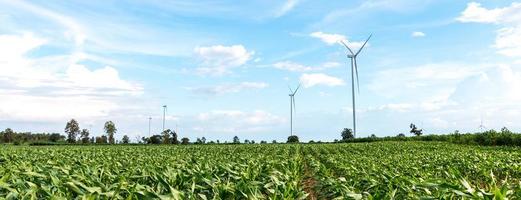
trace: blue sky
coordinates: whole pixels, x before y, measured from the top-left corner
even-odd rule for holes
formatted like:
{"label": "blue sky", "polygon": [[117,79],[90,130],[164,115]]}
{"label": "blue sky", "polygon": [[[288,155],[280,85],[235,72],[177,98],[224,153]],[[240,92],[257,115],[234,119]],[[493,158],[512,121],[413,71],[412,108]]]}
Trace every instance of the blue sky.
{"label": "blue sky", "polygon": [[117,124],[119,137],[126,134],[133,138],[148,135],[148,117],[152,116],[152,133],[161,131],[162,105],[168,105],[166,128],[177,128],[181,137],[229,140],[236,135],[243,139],[284,141],[289,134],[289,86],[303,85],[296,97],[295,133],[303,140],[329,141],[340,138],[340,129],[351,126],[351,82],[345,50],[337,41],[342,40],[356,48],[370,33],[374,36],[359,57],[360,92],[357,98],[358,136],[385,136],[408,132],[408,123],[415,123],[428,133],[447,133],[455,130],[476,132],[481,122],[488,128],[498,129],[504,126],[520,132],[521,100],[521,3],[509,1],[383,0],[321,2],[304,0],[283,1],[250,1],[239,4],[235,1],[0,1],[0,129],[11,127],[17,131],[62,132],[67,119],[76,118],[82,128],[90,128],[93,135],[101,135],[104,121],[112,120]]}

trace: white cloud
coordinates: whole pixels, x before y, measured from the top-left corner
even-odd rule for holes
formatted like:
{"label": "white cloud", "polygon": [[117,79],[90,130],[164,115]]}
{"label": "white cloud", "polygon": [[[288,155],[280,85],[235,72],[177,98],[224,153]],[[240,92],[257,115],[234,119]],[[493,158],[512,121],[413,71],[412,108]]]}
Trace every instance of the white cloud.
{"label": "white cloud", "polygon": [[232,68],[240,66],[244,64],[249,60],[254,53],[253,51],[247,51],[245,47],[241,45],[234,45],[230,46],[216,45],[217,46],[199,47],[195,47],[194,51],[196,55],[202,62],[202,66],[198,68],[198,71],[203,74],[222,75],[230,72]]}
{"label": "white cloud", "polygon": [[68,29],[64,34],[64,36],[73,39],[76,45],[81,46],[85,41],[87,37],[83,27],[78,23],[71,18],[34,5],[24,1],[8,1],[4,3],[6,3],[29,11],[35,14],[51,19]]}
{"label": "white cloud", "polygon": [[[320,40],[328,45],[341,44],[338,42],[343,41],[348,45],[351,50],[356,51],[360,48],[361,48],[364,42],[362,41],[354,41],[348,40],[347,41],[346,36],[339,34],[332,34],[320,32],[314,32],[309,35],[312,37],[320,39]],[[368,44],[367,42],[366,46],[370,46],[369,42]]]}
{"label": "white cloud", "polygon": [[309,66],[304,66],[304,65],[289,61],[282,61],[274,64],[273,65],[275,68],[284,70],[298,72],[311,71],[313,68]]}
{"label": "white cloud", "polygon": [[466,8],[457,19],[458,21],[466,23],[470,22],[481,23],[491,23],[501,25],[504,27],[497,31],[496,40],[494,46],[498,51],[498,53],[508,56],[515,57],[521,57],[521,3],[513,3],[508,7],[489,9],[482,7],[480,3],[472,2],[467,4]]}
{"label": "white cloud", "polygon": [[274,64],[273,65],[275,68],[294,72],[298,72],[317,71],[324,70],[324,69],[337,67],[341,64],[337,62],[328,62],[324,63],[319,66],[314,67],[301,64],[290,61],[282,61]]}
{"label": "white cloud", "polygon": [[[435,63],[418,66],[398,68],[382,70],[375,73],[372,80],[369,84],[368,88],[379,95],[390,98],[398,97],[416,93],[420,95],[426,95],[430,97],[445,97],[451,93],[457,83],[465,78],[482,72],[482,67],[478,66],[472,66],[456,63]],[[430,91],[428,95],[422,91]]]}
{"label": "white cloud", "polygon": [[189,90],[197,94],[208,95],[221,95],[229,93],[236,93],[245,90],[257,89],[261,89],[265,88],[269,86],[270,85],[264,82],[240,82],[242,83],[234,84],[226,84],[214,86],[197,87],[193,88],[186,88]]}
{"label": "white cloud", "polygon": [[484,117],[489,127],[497,129],[506,126],[514,128],[520,128],[513,120],[521,117],[521,104],[517,103],[521,101],[521,94],[516,91],[521,91],[521,72],[514,66],[494,64],[490,66],[468,65],[449,63],[441,63],[401,69],[394,69],[378,72],[372,81],[369,87],[373,92],[384,97],[386,102],[394,102],[365,108],[361,107],[358,111],[364,116],[373,119],[377,119],[381,116],[388,116],[397,113],[407,113],[407,117],[401,117],[400,120],[421,121],[428,122],[429,126],[438,130],[449,131],[456,129],[468,131],[478,131],[480,114]]}
{"label": "white cloud", "polygon": [[274,17],[280,17],[286,14],[292,10],[299,2],[299,0],[288,0],[275,12]]}
{"label": "white cloud", "polygon": [[[82,59],[74,58],[75,54],[59,57],[50,64],[45,60],[49,58],[28,58],[26,54],[46,44],[48,40],[35,36],[29,32],[21,35],[0,35],[0,57],[0,71],[0,113],[3,113],[2,120],[28,121],[34,120],[43,121],[65,120],[71,117],[98,117],[103,116],[120,107],[117,102],[117,97],[142,94],[143,88],[138,84],[132,83],[121,79],[116,69],[109,67],[93,70],[89,70],[85,65],[76,64]],[[56,63],[61,66],[56,68]]]}
{"label": "white cloud", "polygon": [[322,68],[332,68],[340,66],[341,64],[337,62],[327,62],[322,64]]}
{"label": "white cloud", "polygon": [[314,32],[309,35],[312,37],[320,39],[320,40],[329,45],[339,44],[338,43],[338,42],[347,40],[345,36],[344,35],[336,34],[331,34],[320,32]]}
{"label": "white cloud", "polygon": [[285,118],[281,117],[265,111],[261,110],[256,110],[251,112],[247,112],[238,110],[216,110],[208,112],[201,113],[196,117],[204,127],[199,127],[197,131],[204,132],[236,133],[255,132],[268,130],[272,126],[279,125],[285,122]]}
{"label": "white cloud", "polygon": [[422,32],[418,31],[414,31],[416,32],[412,32],[411,36],[414,37],[422,37],[426,36],[426,34]]}
{"label": "white cloud", "polygon": [[303,86],[307,88],[312,87],[317,85],[334,86],[338,86],[343,85],[345,84],[343,80],[335,77],[320,73],[314,73],[312,74],[304,74],[300,77],[300,81]]}

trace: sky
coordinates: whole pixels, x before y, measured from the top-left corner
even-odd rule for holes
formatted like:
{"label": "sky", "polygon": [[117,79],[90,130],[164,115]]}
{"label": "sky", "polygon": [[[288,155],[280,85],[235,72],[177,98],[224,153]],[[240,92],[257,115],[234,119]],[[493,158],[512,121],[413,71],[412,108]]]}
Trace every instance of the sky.
{"label": "sky", "polygon": [[128,135],[133,139],[148,136],[149,116],[153,135],[162,131],[163,105],[167,105],[166,128],[177,130],[180,137],[196,138],[204,137],[208,140],[232,141],[233,135],[243,139],[285,141],[290,133],[289,86],[293,88],[302,85],[295,97],[294,133],[302,140],[329,141],[340,138],[341,129],[352,127],[351,88],[350,65],[345,48],[338,43],[343,41],[356,50],[369,35],[373,36],[358,57],[360,91],[356,93],[358,138],[371,135],[390,136],[409,132],[409,123],[414,123],[428,134],[445,134],[458,130],[462,132],[477,132],[481,123],[487,129],[507,128],[521,132],[521,2],[503,1],[397,0],[320,1],[298,0],[276,1],[139,1],[18,1],[0,0],[0,129],[11,128],[16,131],[53,132],[63,133],[66,122],[74,118],[95,137],[103,134],[103,123],[111,119],[117,126],[116,138]]}

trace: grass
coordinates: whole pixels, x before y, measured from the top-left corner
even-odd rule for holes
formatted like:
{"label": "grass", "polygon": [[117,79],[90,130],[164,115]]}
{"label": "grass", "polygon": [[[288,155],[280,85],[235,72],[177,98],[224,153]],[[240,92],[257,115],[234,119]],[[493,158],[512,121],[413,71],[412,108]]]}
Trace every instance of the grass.
{"label": "grass", "polygon": [[345,199],[372,199],[465,198],[490,199],[515,198],[521,195],[521,149],[513,147],[490,147],[472,146],[435,142],[373,142],[375,143],[330,144],[200,145],[182,146],[5,146],[0,148],[0,198],[69,199],[143,199],[147,198],[176,199]]}

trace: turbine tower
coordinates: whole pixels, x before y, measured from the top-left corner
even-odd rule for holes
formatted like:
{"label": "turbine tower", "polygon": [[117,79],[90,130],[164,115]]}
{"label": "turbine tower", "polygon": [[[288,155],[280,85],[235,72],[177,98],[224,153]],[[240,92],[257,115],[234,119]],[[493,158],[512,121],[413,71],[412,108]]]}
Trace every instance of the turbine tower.
{"label": "turbine tower", "polygon": [[165,118],[167,109],[167,105],[163,105],[163,122],[162,126],[163,130],[162,128],[163,132],[165,129]]}
{"label": "turbine tower", "polygon": [[300,86],[300,83],[294,92],[291,88],[291,87],[288,86],[288,87],[290,91],[290,95],[289,93],[290,99],[290,134],[292,137],[293,133],[293,115],[294,111],[296,116],[295,98],[294,97],[298,90]]}
{"label": "turbine tower", "polygon": [[149,121],[148,126],[149,124],[148,129],[148,135],[150,138],[151,134],[151,119],[153,118],[149,117],[148,119]]}
{"label": "turbine tower", "polygon": [[347,48],[348,52],[347,56],[350,60],[351,64],[351,70],[352,90],[352,99],[353,125],[353,129],[354,137],[356,137],[356,120],[355,99],[355,73],[356,75],[356,83],[358,91],[359,92],[360,91],[359,86],[358,70],[356,58],[372,36],[372,33],[356,53],[353,52],[344,41],[339,41]]}

